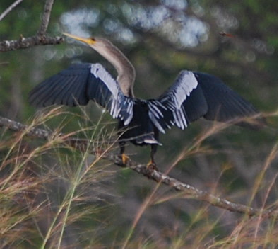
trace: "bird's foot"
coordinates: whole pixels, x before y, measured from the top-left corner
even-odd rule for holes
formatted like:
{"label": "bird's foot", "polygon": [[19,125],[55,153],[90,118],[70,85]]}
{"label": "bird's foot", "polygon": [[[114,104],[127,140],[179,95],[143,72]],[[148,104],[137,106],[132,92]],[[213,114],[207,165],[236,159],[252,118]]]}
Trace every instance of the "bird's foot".
{"label": "bird's foot", "polygon": [[130,160],[130,158],[125,154],[120,154],[119,157],[119,162],[116,163],[121,166],[126,166]]}
{"label": "bird's foot", "polygon": [[156,170],[157,172],[158,169],[155,162],[152,160],[150,160],[146,167],[147,169],[153,171],[151,170]]}

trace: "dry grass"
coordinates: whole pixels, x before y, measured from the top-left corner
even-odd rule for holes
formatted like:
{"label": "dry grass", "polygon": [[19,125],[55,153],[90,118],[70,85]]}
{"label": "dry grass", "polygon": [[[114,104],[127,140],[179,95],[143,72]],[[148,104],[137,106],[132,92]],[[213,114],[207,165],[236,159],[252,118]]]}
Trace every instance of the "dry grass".
{"label": "dry grass", "polygon": [[[68,148],[62,148],[63,140],[70,135],[87,137],[93,147],[100,147],[104,150],[114,150],[114,143],[104,143],[112,138],[115,134],[103,130],[103,124],[101,120],[95,125],[91,124],[87,115],[84,115],[87,126],[81,124],[77,132],[67,134],[63,137],[54,136],[47,141],[41,141],[31,140],[21,133],[15,135],[8,132],[2,133],[2,141],[0,145],[2,158],[1,162],[0,189],[0,248],[144,248],[148,249],[157,248],[268,248],[275,248],[278,243],[278,228],[276,222],[276,217],[269,218],[261,216],[251,218],[245,215],[236,215],[236,221],[231,222],[229,231],[222,231],[221,219],[229,215],[228,211],[217,212],[218,217],[212,212],[216,209],[207,204],[197,204],[184,226],[157,226],[160,236],[151,236],[138,229],[138,225],[145,214],[157,206],[168,205],[174,200],[187,200],[180,194],[169,192],[159,192],[161,186],[152,182],[152,189],[137,208],[138,210],[131,223],[127,219],[125,227],[119,226],[113,216],[122,216],[122,211],[113,200],[117,198],[111,188],[116,188],[113,176],[117,168],[110,167],[108,162],[97,156],[90,155],[88,151],[78,152]],[[253,205],[254,199],[258,192],[263,193],[262,208],[277,208],[276,200],[269,200],[269,193],[275,190],[277,174],[267,178],[266,173],[277,156],[277,145],[275,144],[266,159],[253,185],[251,194],[245,198],[245,204]],[[209,137],[225,129],[226,125],[215,125],[203,133],[190,145],[182,151],[168,168],[168,174],[183,159],[201,153],[216,153],[210,148],[203,146],[203,142]],[[39,124],[45,127],[57,116],[63,115],[62,109],[55,109],[35,119],[31,122],[30,128]],[[66,128],[70,118],[60,122],[56,129],[57,134]],[[218,182],[214,182],[215,191],[222,186]],[[226,169],[219,173],[219,180]],[[137,178],[142,176],[133,175]]]}

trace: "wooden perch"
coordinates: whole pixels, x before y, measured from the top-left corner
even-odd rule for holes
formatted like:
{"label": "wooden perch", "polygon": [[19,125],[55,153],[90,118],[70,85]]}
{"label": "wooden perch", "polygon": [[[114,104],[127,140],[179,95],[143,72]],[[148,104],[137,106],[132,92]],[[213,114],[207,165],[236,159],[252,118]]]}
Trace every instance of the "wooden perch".
{"label": "wooden perch", "polygon": [[[124,166],[129,168],[140,174],[145,176],[152,180],[170,187],[178,191],[182,192],[182,197],[189,198],[210,203],[212,205],[232,212],[236,212],[246,214],[250,216],[260,215],[266,217],[273,217],[278,215],[278,210],[265,210],[252,208],[245,205],[240,204],[232,202],[220,197],[198,189],[188,184],[184,183],[161,172],[156,170],[147,169],[146,165],[140,164],[134,161],[130,160],[126,165],[122,165],[118,155],[108,152],[102,155],[102,159],[108,159],[116,165],[123,167]],[[40,128],[32,127],[20,123],[6,118],[0,117],[0,127],[4,127],[14,132],[24,132],[26,136],[30,136],[42,139],[49,139],[53,138],[53,132],[45,130]],[[84,147],[89,146],[89,141],[85,139],[81,139],[73,137],[70,137],[64,134],[60,133],[59,134],[55,133],[55,136],[66,137],[64,143],[78,150],[84,151]],[[95,153],[94,149],[90,149],[90,153]]]}

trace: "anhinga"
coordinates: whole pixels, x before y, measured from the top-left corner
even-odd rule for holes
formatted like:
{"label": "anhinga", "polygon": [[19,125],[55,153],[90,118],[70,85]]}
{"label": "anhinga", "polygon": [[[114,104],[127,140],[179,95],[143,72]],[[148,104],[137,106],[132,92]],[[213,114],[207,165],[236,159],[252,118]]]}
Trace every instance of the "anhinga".
{"label": "anhinga", "polygon": [[[135,71],[133,66],[123,53],[108,40],[100,38],[82,38],[69,34],[64,34],[68,36],[82,42],[88,45],[109,61],[116,68],[118,75],[117,80],[113,79],[101,64],[93,64],[87,63],[75,64],[53,76],[47,79],[35,87],[30,93],[30,102],[37,107],[49,106],[54,104],[67,106],[86,105],[91,100],[108,110],[112,117],[119,120],[118,129],[125,132],[120,132],[120,140],[129,140],[136,145],[151,145],[150,161],[148,165],[155,167],[154,155],[159,144],[158,138],[159,132],[165,133],[166,129],[175,126],[184,129],[192,122],[202,117],[209,120],[216,120],[222,122],[227,122],[238,118],[251,116],[259,113],[256,109],[248,102],[227,86],[218,78],[208,74],[183,70],[179,74],[173,85],[169,89],[156,99],[143,100],[135,97],[133,93],[133,85],[135,78]],[[125,142],[120,142],[120,152],[123,163],[126,163],[127,158],[124,153]]]}

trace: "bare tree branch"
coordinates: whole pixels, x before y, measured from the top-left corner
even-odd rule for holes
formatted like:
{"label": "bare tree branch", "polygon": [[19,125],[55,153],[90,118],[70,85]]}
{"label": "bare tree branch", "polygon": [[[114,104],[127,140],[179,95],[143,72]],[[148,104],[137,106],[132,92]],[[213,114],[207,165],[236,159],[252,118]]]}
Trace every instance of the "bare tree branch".
{"label": "bare tree branch", "polygon": [[42,36],[46,33],[49,22],[51,12],[54,1],[55,0],[46,0],[44,7],[44,10],[42,18],[41,26],[38,31],[37,34],[38,36]]}
{"label": "bare tree branch", "polygon": [[4,52],[16,50],[20,49],[24,49],[35,46],[40,45],[56,45],[60,44],[65,40],[61,37],[50,37],[46,35],[46,31],[48,26],[53,3],[54,3],[54,0],[46,0],[45,2],[43,16],[42,14],[42,19],[40,28],[38,30],[36,35],[31,37],[25,38],[23,36],[21,37],[17,40],[7,40],[0,42],[0,52]]}
{"label": "bare tree branch", "polygon": [[60,44],[65,40],[61,37],[56,37],[38,36],[32,36],[34,37],[25,38],[21,37],[20,39],[16,40],[7,40],[0,42],[0,51],[3,52],[11,51],[20,49],[24,49],[35,46],[40,45],[56,45]]}
{"label": "bare tree branch", "polygon": [[11,12],[13,8],[14,8],[24,0],[18,0],[16,1],[5,10],[0,16],[0,21],[10,12]]}
{"label": "bare tree branch", "polygon": [[1,127],[5,127],[12,131],[22,131],[26,132],[26,135],[31,136],[33,136],[38,138],[49,139],[52,134],[52,132],[42,129],[34,127],[29,128],[31,127],[30,126],[22,124],[18,122],[5,118],[1,117],[0,120],[0,125]]}
{"label": "bare tree branch", "polygon": [[[134,161],[130,160],[126,165],[122,165],[119,156],[110,152],[103,155],[102,156],[103,159],[108,159],[116,165],[123,167],[128,167],[133,170],[139,174],[143,175],[159,183],[163,184],[181,192],[181,197],[189,199],[193,199],[207,202],[214,206],[233,212],[243,213],[252,216],[259,215],[267,217],[273,217],[278,215],[278,210],[274,210],[258,209],[250,207],[237,203],[232,202],[228,200],[207,192],[198,189],[188,184],[181,182],[174,178],[168,176],[159,171],[150,169],[145,166],[147,165],[140,164]],[[26,125],[20,123],[6,118],[0,117],[0,127],[5,127],[11,131],[20,132],[24,132],[28,136],[36,137],[38,138],[49,139],[53,138],[53,133],[50,131]],[[85,139],[81,139],[67,136],[67,135],[61,133],[55,135],[61,137],[65,137],[64,143],[78,150],[84,151],[89,145],[89,141]],[[92,153],[97,153],[92,147],[88,150]]]}

